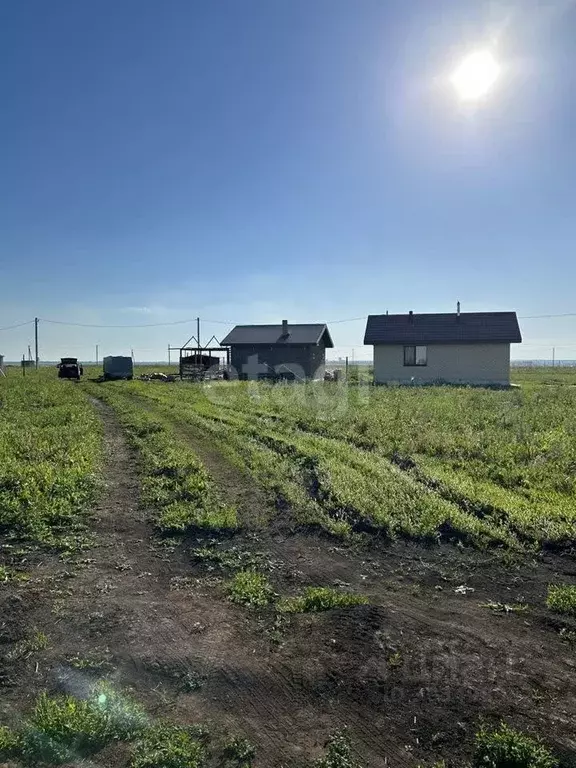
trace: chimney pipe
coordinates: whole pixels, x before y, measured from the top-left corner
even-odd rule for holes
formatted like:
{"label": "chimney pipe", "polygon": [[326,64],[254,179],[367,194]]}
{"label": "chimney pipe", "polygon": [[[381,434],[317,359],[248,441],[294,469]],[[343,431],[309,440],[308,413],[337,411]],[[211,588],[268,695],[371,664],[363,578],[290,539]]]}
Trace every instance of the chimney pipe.
{"label": "chimney pipe", "polygon": [[409,322],[412,323],[414,322],[413,316],[413,312],[411,309],[409,312]]}
{"label": "chimney pipe", "polygon": [[283,319],[282,324],[282,336],[286,338],[289,334],[288,327],[288,321]]}

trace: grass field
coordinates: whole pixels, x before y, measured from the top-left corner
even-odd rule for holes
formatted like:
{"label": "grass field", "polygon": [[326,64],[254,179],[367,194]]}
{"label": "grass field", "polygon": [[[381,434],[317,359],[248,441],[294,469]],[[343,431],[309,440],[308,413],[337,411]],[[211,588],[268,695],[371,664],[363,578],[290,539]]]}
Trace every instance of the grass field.
{"label": "grass field", "polygon": [[112,384],[117,407],[123,412],[135,407],[157,415],[167,423],[188,425],[209,435],[259,482],[295,508],[300,522],[317,524],[341,536],[353,530],[377,529],[389,536],[406,536],[431,540],[443,538],[481,546],[499,545],[514,548],[570,547],[576,519],[576,387],[550,386],[531,380],[519,390],[503,391],[443,387],[426,389],[348,387],[325,383],[296,386],[232,383],[156,385],[152,383]]}
{"label": "grass field", "polygon": [[85,514],[96,493],[101,453],[101,435],[99,422],[83,391],[74,386],[63,388],[58,380],[42,370],[40,377],[30,374],[24,378],[15,374],[0,380],[0,530],[24,540],[67,547],[85,526]]}
{"label": "grass field", "polygon": [[171,383],[138,381],[98,383],[89,367],[81,384],[57,380],[53,370],[29,371],[25,378],[15,369],[0,381],[0,764],[159,768],[258,766],[265,768],[375,768],[384,764],[406,768],[570,768],[575,759],[576,686],[571,677],[576,636],[576,370],[514,369],[512,379],[520,387],[506,391],[451,387],[374,388],[361,375],[353,384]]}

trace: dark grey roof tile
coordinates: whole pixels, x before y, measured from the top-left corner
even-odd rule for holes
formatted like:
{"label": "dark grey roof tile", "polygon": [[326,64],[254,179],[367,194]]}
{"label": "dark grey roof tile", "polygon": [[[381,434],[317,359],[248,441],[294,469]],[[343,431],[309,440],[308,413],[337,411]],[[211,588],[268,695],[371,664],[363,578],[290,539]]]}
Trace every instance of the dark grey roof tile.
{"label": "dark grey roof tile", "polygon": [[522,341],[516,312],[469,312],[459,314],[451,313],[384,315],[368,315],[364,344],[396,344],[489,343],[494,342],[517,343]]}

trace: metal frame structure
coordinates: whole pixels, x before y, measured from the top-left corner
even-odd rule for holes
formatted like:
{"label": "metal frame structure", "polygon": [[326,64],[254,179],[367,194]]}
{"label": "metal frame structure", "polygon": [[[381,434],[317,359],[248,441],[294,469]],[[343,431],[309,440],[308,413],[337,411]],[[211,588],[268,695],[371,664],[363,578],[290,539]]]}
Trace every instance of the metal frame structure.
{"label": "metal frame structure", "polygon": [[[220,359],[220,354],[225,352],[226,356],[226,362],[224,366],[219,366],[226,371],[230,369],[230,347],[224,347],[215,336],[212,336],[206,344],[200,343],[200,319],[197,317],[197,334],[191,337],[180,347],[168,347],[168,351],[174,350],[179,352],[179,373],[180,379],[188,378],[193,379],[203,379],[208,369],[201,361],[197,365],[186,363],[186,358],[195,357],[199,362],[203,356],[212,357],[212,353],[220,353],[216,356]],[[209,346],[214,342],[216,346]],[[195,346],[190,345],[195,341]]]}
{"label": "metal frame structure", "polygon": [[[226,362],[224,366],[220,365],[224,370],[228,370],[230,366],[230,348],[219,346],[199,346],[193,347],[187,346],[192,340],[191,338],[183,347],[179,348],[179,375],[181,379],[188,378],[204,378],[206,371],[211,369],[205,366],[202,362],[198,362],[196,365],[187,363],[187,358],[194,357],[198,360],[205,356],[212,358],[212,353],[226,353]],[[190,372],[185,372],[187,367]],[[211,343],[212,339],[207,343]]]}

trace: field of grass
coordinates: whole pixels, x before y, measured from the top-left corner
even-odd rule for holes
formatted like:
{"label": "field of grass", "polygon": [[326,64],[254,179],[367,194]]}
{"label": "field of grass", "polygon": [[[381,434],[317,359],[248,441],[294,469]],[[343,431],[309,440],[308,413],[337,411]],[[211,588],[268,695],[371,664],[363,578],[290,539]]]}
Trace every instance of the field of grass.
{"label": "field of grass", "polygon": [[390,537],[403,536],[426,540],[446,539],[479,546],[502,546],[514,549],[568,546],[573,538],[576,519],[576,373],[570,369],[515,369],[512,376],[522,384],[518,390],[502,391],[446,387],[422,388],[378,388],[330,383],[291,386],[247,383],[211,382],[204,385],[125,382],[63,386],[50,371],[31,372],[24,378],[14,373],[0,382],[3,418],[0,422],[0,526],[26,537],[49,542],[75,529],[94,494],[100,447],[99,424],[85,390],[112,405],[143,459],[143,501],[156,509],[159,529],[179,531],[189,527],[236,528],[236,513],[219,499],[216,486],[189,445],[178,436],[178,426],[184,425],[215,444],[282,504],[289,504],[297,523],[316,525],[343,537],[355,530],[378,531]]}
{"label": "field of grass", "polygon": [[566,547],[573,539],[576,520],[576,388],[529,383],[517,390],[504,391],[443,387],[421,389],[354,387],[336,384],[284,385],[214,382],[203,386],[133,382],[121,389],[122,400],[143,405],[170,422],[188,425],[215,442],[262,485],[293,509],[299,522],[319,525],[340,536],[355,530],[377,530],[391,537],[402,536],[431,540],[445,538],[481,546],[498,545],[514,548]]}
{"label": "field of grass", "polygon": [[25,377],[14,374],[0,378],[0,531],[16,539],[68,547],[82,530],[86,513],[96,494],[98,469],[101,456],[101,434],[100,423],[82,390],[73,385],[65,387],[52,375],[30,373]]}

